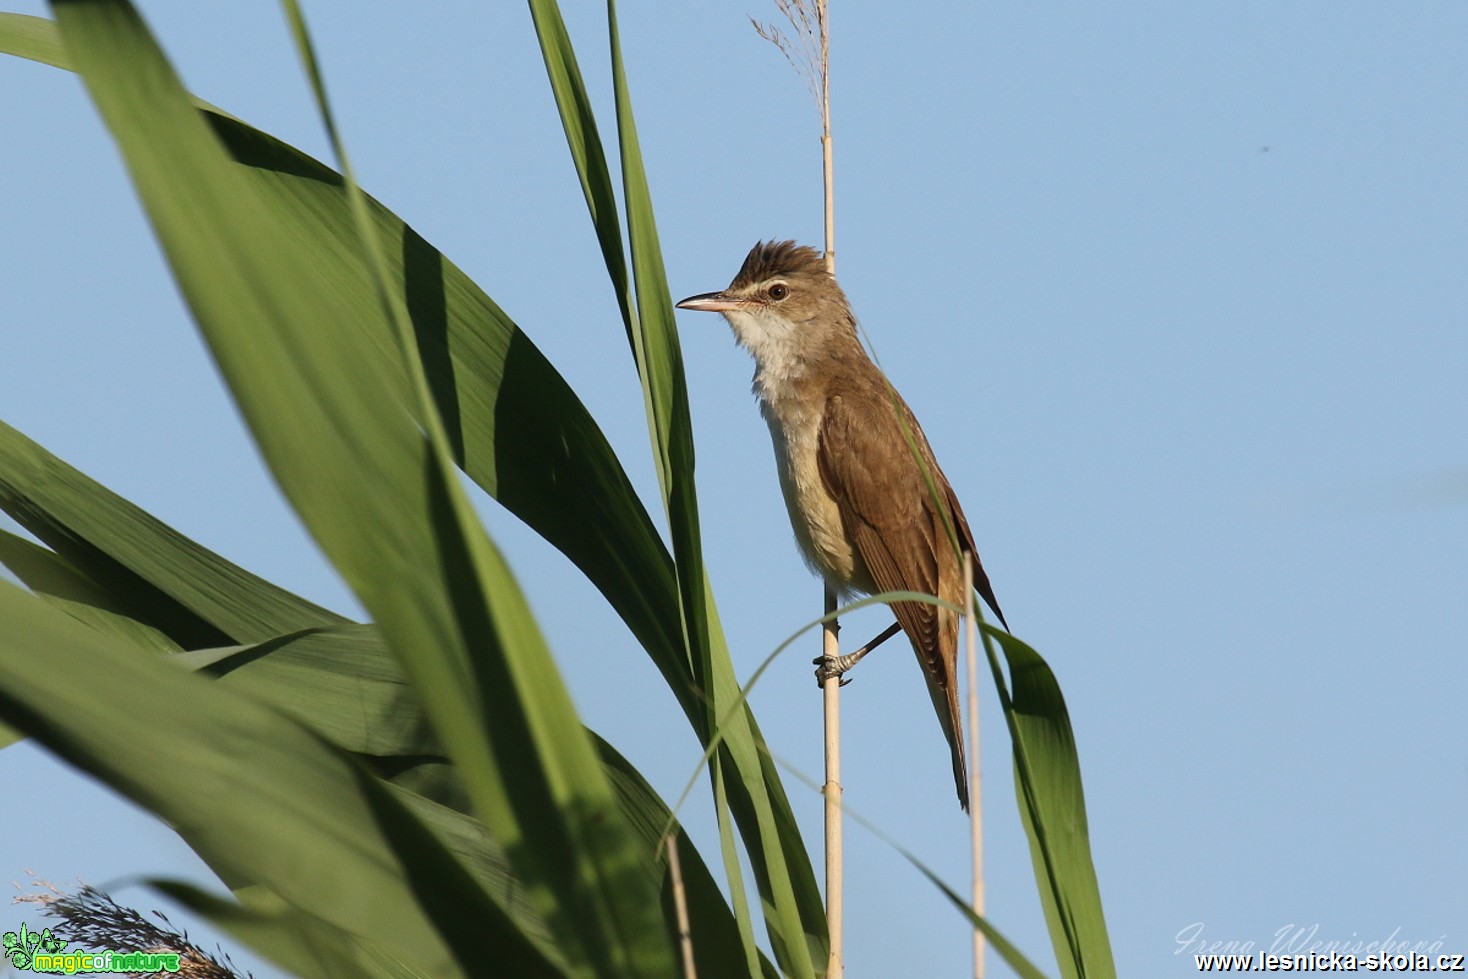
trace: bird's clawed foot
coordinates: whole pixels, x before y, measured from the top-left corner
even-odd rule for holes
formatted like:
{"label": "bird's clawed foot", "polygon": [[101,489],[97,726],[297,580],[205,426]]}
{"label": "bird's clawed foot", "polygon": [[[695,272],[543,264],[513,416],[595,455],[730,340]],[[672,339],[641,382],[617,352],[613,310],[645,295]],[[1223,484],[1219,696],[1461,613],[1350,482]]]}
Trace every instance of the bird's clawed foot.
{"label": "bird's clawed foot", "polygon": [[842,676],[865,656],[899,631],[900,627],[899,623],[894,623],[867,644],[849,654],[832,657],[823,655],[811,661],[817,666],[815,673],[818,685],[824,687],[825,681],[833,677],[842,677],[839,685],[844,686],[850,682]]}
{"label": "bird's clawed foot", "polygon": [[840,687],[851,683],[843,675],[855,663],[851,655],[831,657],[823,655],[815,658],[812,662],[816,666],[815,675],[818,685],[823,687],[828,679],[838,678]]}

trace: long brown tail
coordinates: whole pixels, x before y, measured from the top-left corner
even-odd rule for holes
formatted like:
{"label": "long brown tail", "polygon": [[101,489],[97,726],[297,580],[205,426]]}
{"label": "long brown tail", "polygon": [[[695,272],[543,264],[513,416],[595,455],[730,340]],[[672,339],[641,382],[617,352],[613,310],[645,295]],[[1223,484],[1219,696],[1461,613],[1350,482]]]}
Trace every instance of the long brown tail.
{"label": "long brown tail", "polygon": [[935,707],[938,711],[940,721],[950,745],[953,771],[958,798],[963,811],[968,811],[969,800],[963,730],[959,701],[958,685],[954,676],[944,692],[947,704],[941,706],[935,701]]}
{"label": "long brown tail", "polygon": [[956,789],[961,807],[967,812],[969,800],[963,734],[962,718],[959,701],[959,687],[956,668],[958,631],[956,616],[946,613],[939,631],[939,653],[935,665],[940,668],[936,671],[929,666],[933,661],[924,652],[914,647],[919,660],[925,666],[923,671],[932,703],[950,749]]}
{"label": "long brown tail", "polygon": [[[949,610],[915,602],[894,602],[891,606],[920,663],[934,709],[951,750],[956,789],[960,803],[966,812],[968,806],[968,793],[957,675],[958,616]],[[964,600],[960,586],[953,586],[954,576],[950,573],[939,578],[946,586],[939,592],[950,602],[958,604]]]}

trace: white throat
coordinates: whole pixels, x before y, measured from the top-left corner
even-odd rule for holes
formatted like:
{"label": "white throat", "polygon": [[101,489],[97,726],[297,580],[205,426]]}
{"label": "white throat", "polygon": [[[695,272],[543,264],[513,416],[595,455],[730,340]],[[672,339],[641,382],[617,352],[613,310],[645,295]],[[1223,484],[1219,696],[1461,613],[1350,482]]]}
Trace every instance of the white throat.
{"label": "white throat", "polygon": [[793,394],[793,388],[806,373],[806,360],[800,348],[801,326],[769,309],[761,307],[753,310],[731,310],[723,312],[733,331],[737,342],[751,353],[756,364],[752,390],[762,402],[773,407]]}

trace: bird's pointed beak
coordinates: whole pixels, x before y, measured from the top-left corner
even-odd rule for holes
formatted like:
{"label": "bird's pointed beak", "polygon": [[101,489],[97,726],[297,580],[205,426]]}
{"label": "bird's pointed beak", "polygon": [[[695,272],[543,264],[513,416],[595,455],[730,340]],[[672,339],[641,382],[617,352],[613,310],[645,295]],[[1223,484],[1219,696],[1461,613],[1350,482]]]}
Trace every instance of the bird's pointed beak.
{"label": "bird's pointed beak", "polygon": [[721,312],[746,308],[754,303],[750,300],[731,295],[726,292],[721,291],[692,296],[682,300],[675,305],[679,308],[701,311],[710,311]]}

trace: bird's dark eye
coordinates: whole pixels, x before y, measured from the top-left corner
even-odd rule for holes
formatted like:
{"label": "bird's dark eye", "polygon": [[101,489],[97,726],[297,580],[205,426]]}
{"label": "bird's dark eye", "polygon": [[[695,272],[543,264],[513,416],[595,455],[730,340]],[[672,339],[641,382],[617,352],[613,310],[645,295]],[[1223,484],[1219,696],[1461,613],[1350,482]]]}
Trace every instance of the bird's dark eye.
{"label": "bird's dark eye", "polygon": [[777,302],[785,300],[789,294],[789,289],[784,283],[776,283],[769,288],[768,293],[771,299]]}

